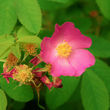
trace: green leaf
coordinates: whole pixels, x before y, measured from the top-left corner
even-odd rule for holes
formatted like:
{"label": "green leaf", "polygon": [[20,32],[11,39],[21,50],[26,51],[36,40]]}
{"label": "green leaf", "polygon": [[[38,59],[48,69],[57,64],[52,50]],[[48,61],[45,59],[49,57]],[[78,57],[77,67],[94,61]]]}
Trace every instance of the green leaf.
{"label": "green leaf", "polygon": [[10,51],[10,45],[4,45],[0,46],[0,59],[7,57]]}
{"label": "green leaf", "polygon": [[5,58],[7,55],[8,57],[8,55],[10,51],[11,46],[14,44],[14,40],[13,36],[7,35],[9,36],[0,36],[0,59],[3,58]]}
{"label": "green leaf", "polygon": [[82,31],[80,32],[86,32],[91,28],[92,24],[92,22],[90,18],[88,17],[76,17],[71,19],[72,21],[73,23],[74,21],[75,27],[76,27]]}
{"label": "green leaf", "polygon": [[[80,84],[78,84],[78,86],[75,91],[72,95],[68,101],[61,106],[53,110],[84,110],[83,109],[81,101],[80,88]],[[79,109],[79,108],[80,108],[81,109]]]}
{"label": "green leaf", "polygon": [[52,1],[60,3],[66,3],[71,0],[50,0],[48,1]]}
{"label": "green leaf", "polygon": [[20,86],[19,87],[18,82],[14,81],[15,80],[10,79],[10,83],[7,83],[5,78],[0,78],[0,85],[1,87],[8,95],[9,96],[13,99],[17,101],[23,102],[27,102],[31,100],[32,100],[34,95],[33,94],[32,88],[30,86],[24,85]]}
{"label": "green leaf", "polygon": [[103,15],[110,20],[110,0],[96,0],[97,3]]}
{"label": "green leaf", "polygon": [[6,110],[7,105],[7,101],[5,93],[4,94],[3,90],[0,89],[0,110]]}
{"label": "green leaf", "polygon": [[101,78],[104,82],[110,93],[110,68],[106,63],[99,59],[96,59],[96,61],[95,65],[90,68],[93,72]]}
{"label": "green leaf", "polygon": [[89,36],[92,38],[92,45],[90,49],[89,49],[93,54],[93,55],[104,58],[110,57],[110,51],[107,50],[110,50],[110,41],[105,40],[104,38],[98,37],[91,35],[86,35]]}
{"label": "green leaf", "polygon": [[29,43],[36,43],[40,48],[41,41],[42,41],[39,37],[35,36],[18,36],[18,42]]}
{"label": "green leaf", "polygon": [[[69,10],[70,11],[64,10],[60,12],[60,11],[55,15],[58,17],[56,17],[55,22],[57,22],[59,24],[63,24],[65,22],[70,21],[68,22],[73,22],[76,28],[78,28],[81,32],[85,33],[83,32],[88,32],[89,29],[90,31],[92,24],[92,19],[91,21],[90,17],[84,16],[82,10],[81,10],[78,8],[73,9],[75,8],[71,9],[71,11]],[[61,15],[59,16],[56,15]]]}
{"label": "green leaf", "polygon": [[39,33],[41,26],[41,12],[38,2],[37,4],[37,0],[16,0],[16,9],[19,21],[31,32],[35,34]]}
{"label": "green leaf", "polygon": [[15,11],[14,4],[13,0],[0,0],[0,35],[6,34],[10,34],[14,27],[16,23],[17,19],[16,12]]}
{"label": "green leaf", "polygon": [[3,64],[4,63],[0,62],[0,74],[3,70]]}
{"label": "green leaf", "polygon": [[11,51],[19,60],[21,56],[21,53],[19,43],[17,43],[11,47]]}
{"label": "green leaf", "polygon": [[17,36],[22,36],[20,37],[25,36],[33,35],[33,34],[29,32],[26,28],[22,26],[18,31],[17,34]]}
{"label": "green leaf", "polygon": [[75,90],[78,85],[80,78],[68,77],[63,77],[61,78],[63,82],[63,87],[61,88],[54,89],[50,91],[48,90],[46,94],[46,101],[47,105],[50,109],[54,109],[62,105],[69,100],[69,99]]}
{"label": "green leaf", "polygon": [[109,108],[109,95],[107,90],[102,80],[95,74],[90,70],[88,70],[84,75],[83,80],[82,78],[82,83],[81,92],[82,100],[85,110],[108,110]]}
{"label": "green leaf", "polygon": [[39,48],[42,40],[38,37],[26,30],[26,28],[22,27],[18,30],[17,34],[18,38],[18,42],[27,43],[34,43],[38,45]]}
{"label": "green leaf", "polygon": [[14,42],[14,37],[10,35],[6,35],[8,36],[0,36],[0,46],[3,44],[8,45],[12,45]]}
{"label": "green leaf", "polygon": [[[25,102],[23,103],[23,102],[17,102],[17,101],[14,101],[9,103],[10,105],[7,106],[11,108],[11,110],[23,110],[23,108],[25,107]],[[19,106],[18,106],[19,105]],[[11,106],[11,107],[10,107]]]}
{"label": "green leaf", "polygon": [[[44,10],[49,11],[55,11],[55,10],[67,7],[74,3],[76,0],[68,0],[68,2],[66,3],[63,2],[65,1],[63,0],[62,1],[63,3],[59,2],[58,2],[58,0],[57,0],[57,1],[56,3],[55,0],[38,0],[39,3],[41,8]],[[62,0],[59,0],[60,2]]]}

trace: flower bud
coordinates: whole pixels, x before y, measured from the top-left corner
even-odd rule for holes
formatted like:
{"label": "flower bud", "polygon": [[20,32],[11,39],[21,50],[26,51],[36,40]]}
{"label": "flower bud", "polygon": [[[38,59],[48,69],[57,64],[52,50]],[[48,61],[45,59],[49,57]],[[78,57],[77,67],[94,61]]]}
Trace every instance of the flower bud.
{"label": "flower bud", "polygon": [[90,16],[94,18],[98,16],[98,12],[94,10],[95,11],[91,11],[90,14]]}
{"label": "flower bud", "polygon": [[41,80],[50,90],[53,86],[53,84],[46,75],[42,77]]}
{"label": "flower bud", "polygon": [[29,44],[24,44],[24,46],[23,46],[25,51],[26,51],[27,54],[35,56],[36,54],[36,52],[37,48],[36,50],[37,46],[36,44],[27,43]]}
{"label": "flower bud", "polygon": [[36,70],[32,70],[32,73],[35,74],[36,77],[42,77],[42,74],[44,73],[40,72],[38,72],[36,71],[41,69],[39,68],[34,69]]}
{"label": "flower bud", "polygon": [[16,65],[18,61],[18,58],[12,53],[10,53],[7,58],[6,60],[8,61],[6,62],[9,68],[11,68],[11,67]]}
{"label": "flower bud", "polygon": [[35,57],[34,58],[30,60],[30,64],[31,63],[35,66],[37,66],[40,62],[41,64],[41,61],[37,56]]}
{"label": "flower bud", "polygon": [[5,62],[3,65],[3,73],[0,74],[3,75],[3,76],[7,81],[9,84],[9,78],[10,78],[14,77],[12,76],[15,72],[16,70],[14,68],[10,71],[9,71],[7,66]]}
{"label": "flower bud", "polygon": [[53,77],[53,86],[56,88],[62,88],[63,84],[62,86],[62,80],[61,79],[57,77]]}

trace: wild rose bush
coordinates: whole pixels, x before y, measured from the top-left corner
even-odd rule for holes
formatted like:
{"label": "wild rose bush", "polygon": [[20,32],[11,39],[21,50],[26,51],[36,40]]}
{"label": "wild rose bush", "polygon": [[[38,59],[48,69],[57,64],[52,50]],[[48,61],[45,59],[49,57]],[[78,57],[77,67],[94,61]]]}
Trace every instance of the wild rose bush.
{"label": "wild rose bush", "polygon": [[0,2],[0,65],[0,110],[41,110],[39,109],[48,110],[67,110],[65,109],[74,110],[109,110],[109,100],[110,84],[109,86],[110,78],[110,58],[110,36],[109,27],[110,13],[109,0],[102,1],[100,0],[93,1],[89,0],[78,1],[74,0],[12,0],[5,0]]}

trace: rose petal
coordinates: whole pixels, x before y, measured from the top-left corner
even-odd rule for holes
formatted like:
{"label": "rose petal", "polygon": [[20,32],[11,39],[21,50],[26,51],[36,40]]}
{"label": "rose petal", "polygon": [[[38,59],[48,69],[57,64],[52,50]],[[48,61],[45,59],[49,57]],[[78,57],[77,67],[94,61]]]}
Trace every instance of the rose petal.
{"label": "rose petal", "polygon": [[82,34],[81,33],[79,29],[75,28],[73,23],[69,22],[65,22],[62,26],[58,26],[58,24],[56,24],[55,30],[54,35],[53,33],[51,40],[52,38],[51,43],[53,41],[59,43],[63,42],[64,41],[71,43],[69,44],[72,45],[73,49],[75,49],[79,48],[77,49],[82,48],[89,48],[91,46],[92,42],[91,38],[87,37]]}
{"label": "rose petal", "polygon": [[76,49],[76,51],[75,49],[69,58],[69,61],[74,68],[75,68],[76,72],[74,76],[80,76],[85,70],[87,68],[94,65],[95,63],[95,59],[93,55],[87,50],[83,49]]}
{"label": "rose petal", "polygon": [[54,61],[56,57],[56,51],[54,46],[53,48],[53,45],[51,43],[51,39],[46,37],[45,37],[42,42],[41,45],[41,50],[40,55],[43,61],[47,63],[49,63],[54,62]]}
{"label": "rose petal", "polygon": [[73,67],[69,64],[67,59],[61,58],[57,58],[53,64],[52,63],[51,75],[57,77],[62,76],[60,75],[67,76],[73,76],[75,74],[75,70],[74,67]]}

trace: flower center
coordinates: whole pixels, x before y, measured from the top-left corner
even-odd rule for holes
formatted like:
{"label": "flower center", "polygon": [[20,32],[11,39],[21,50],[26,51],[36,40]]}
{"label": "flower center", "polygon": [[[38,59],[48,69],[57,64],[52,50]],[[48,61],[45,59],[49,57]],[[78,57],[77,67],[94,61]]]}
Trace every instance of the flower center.
{"label": "flower center", "polygon": [[35,56],[36,55],[37,45],[33,44],[29,44],[31,43],[27,44],[24,44],[24,49],[28,55],[29,54]]}
{"label": "flower center", "polygon": [[15,69],[16,69],[16,73],[14,74],[13,75],[13,79],[17,80],[18,81],[22,84],[25,84],[31,82],[33,78],[33,75],[31,71],[33,69],[30,68],[26,65],[18,65],[20,66],[16,66]]}
{"label": "flower center", "polygon": [[59,44],[56,49],[58,54],[60,57],[64,57],[67,58],[70,54],[72,51],[72,47],[66,42],[62,42],[64,43]]}

